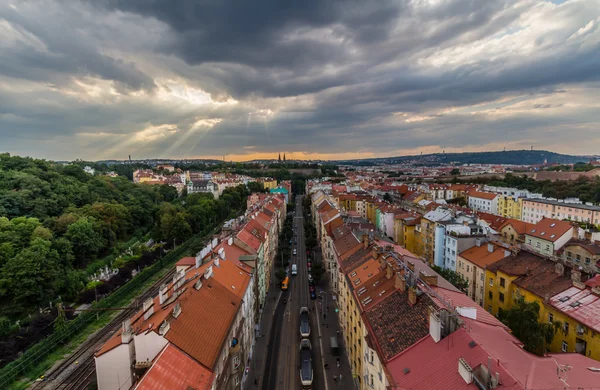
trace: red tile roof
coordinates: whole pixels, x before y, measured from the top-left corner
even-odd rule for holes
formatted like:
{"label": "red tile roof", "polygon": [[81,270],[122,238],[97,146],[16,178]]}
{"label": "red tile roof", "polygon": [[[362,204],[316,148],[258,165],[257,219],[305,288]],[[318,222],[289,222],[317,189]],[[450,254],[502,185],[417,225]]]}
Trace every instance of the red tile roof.
{"label": "red tile roof", "polygon": [[179,260],[176,264],[176,266],[195,266],[195,257],[183,257],[183,258]]}
{"label": "red tile roof", "polygon": [[563,236],[571,231],[573,227],[569,222],[547,218],[543,218],[529,230],[528,230],[526,234],[535,237],[548,241],[554,242]]}
{"label": "red tile roof", "polygon": [[408,300],[408,289],[403,292],[396,290],[385,299],[362,314],[364,320],[384,362],[388,361],[429,334],[429,322],[428,310],[429,306],[437,306],[426,293],[419,296],[415,305],[411,306]]}
{"label": "red tile roof", "polygon": [[482,199],[491,200],[495,199],[498,195],[498,194],[486,192],[472,191],[470,191],[468,195],[469,197],[473,197]]}
{"label": "red tile roof", "polygon": [[245,229],[243,229],[237,234],[237,238],[246,244],[251,248],[257,253],[259,250],[262,243],[262,240],[261,240],[251,233],[252,232]]}
{"label": "red tile roof", "polygon": [[209,370],[191,358],[186,354],[171,344],[167,344],[157,357],[154,363],[134,388],[134,390],[163,390],[184,389],[206,390],[211,389],[214,379],[214,374]]}
{"label": "red tile roof", "polygon": [[507,220],[507,218],[492,214],[478,211],[476,214],[478,217],[488,223],[493,230],[499,231],[501,227]]}
{"label": "red tile roof", "polygon": [[600,333],[600,297],[592,293],[591,288],[580,289],[574,286],[550,298],[550,304],[560,311],[587,327],[592,328],[595,332]]}

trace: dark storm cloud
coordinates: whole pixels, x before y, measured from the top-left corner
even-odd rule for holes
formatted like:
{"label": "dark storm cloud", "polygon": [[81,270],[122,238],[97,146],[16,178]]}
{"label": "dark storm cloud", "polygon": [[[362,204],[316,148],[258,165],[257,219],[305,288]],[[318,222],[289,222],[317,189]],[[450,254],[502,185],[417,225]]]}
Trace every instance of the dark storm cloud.
{"label": "dark storm cloud", "polygon": [[[152,78],[139,70],[133,62],[123,60],[101,53],[93,40],[81,32],[76,20],[71,19],[77,14],[67,17],[60,14],[54,15],[50,14],[42,23],[6,5],[0,6],[0,17],[10,24],[19,37],[19,43],[2,49],[2,61],[0,61],[0,75],[24,80],[54,83],[61,85],[68,83],[73,77],[91,76],[115,82],[115,86],[121,91],[151,90],[156,87]],[[44,9],[40,7],[38,16],[45,16]],[[53,7],[48,7],[48,12]]]}
{"label": "dark storm cloud", "polygon": [[[93,154],[100,148],[102,153],[120,155],[126,147],[146,156],[240,154],[248,146],[253,153],[280,150],[328,153],[356,151],[383,153],[431,145],[454,147],[547,139],[560,145],[561,128],[584,138],[600,119],[600,111],[596,106],[600,64],[600,13],[594,0],[572,1],[550,10],[549,3],[515,0],[382,1],[334,0],[280,1],[104,0],[75,2],[29,2],[0,6],[0,140],[11,149],[21,151],[28,136],[31,147],[45,150],[57,136]],[[205,102],[198,91],[209,93],[213,101]],[[570,108],[562,95],[576,101]],[[486,104],[493,105],[488,112],[477,107]],[[532,101],[523,109],[510,106]]]}

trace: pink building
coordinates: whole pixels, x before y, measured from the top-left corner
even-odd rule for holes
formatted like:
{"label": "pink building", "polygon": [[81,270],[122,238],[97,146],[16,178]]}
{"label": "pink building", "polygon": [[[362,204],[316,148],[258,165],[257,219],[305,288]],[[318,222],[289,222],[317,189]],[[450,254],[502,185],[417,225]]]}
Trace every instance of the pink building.
{"label": "pink building", "polygon": [[550,218],[562,220],[566,219],[579,222],[591,223],[596,225],[600,224],[600,207],[583,204],[566,203],[544,199],[523,199],[522,221],[530,223],[537,223],[543,218]]}

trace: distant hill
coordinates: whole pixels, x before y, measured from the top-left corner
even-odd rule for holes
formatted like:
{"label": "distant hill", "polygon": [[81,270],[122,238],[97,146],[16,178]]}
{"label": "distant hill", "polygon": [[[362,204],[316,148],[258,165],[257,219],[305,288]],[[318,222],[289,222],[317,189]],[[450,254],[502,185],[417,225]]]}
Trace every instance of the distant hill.
{"label": "distant hill", "polygon": [[459,164],[522,164],[526,165],[543,164],[546,159],[549,164],[555,163],[566,164],[580,162],[588,162],[590,157],[584,156],[578,156],[561,154],[542,150],[510,150],[508,151],[480,152],[450,153],[441,153],[406,156],[379,158],[356,160],[337,160],[334,162],[338,164],[357,165],[404,164],[408,163],[420,165]]}

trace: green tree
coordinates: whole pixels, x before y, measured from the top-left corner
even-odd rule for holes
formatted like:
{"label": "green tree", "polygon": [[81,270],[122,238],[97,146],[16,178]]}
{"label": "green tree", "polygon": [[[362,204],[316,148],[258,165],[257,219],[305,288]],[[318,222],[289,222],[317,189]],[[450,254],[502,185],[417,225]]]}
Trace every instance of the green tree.
{"label": "green tree", "polygon": [[383,195],[383,200],[389,203],[393,203],[391,202],[393,201],[391,195],[389,193],[385,193],[384,197]]}
{"label": "green tree", "polygon": [[551,343],[554,337],[555,333],[561,326],[561,322],[545,323],[547,322],[539,323],[538,319],[540,308],[539,302],[526,302],[523,297],[520,297],[516,304],[506,311],[499,312],[499,319],[512,330],[512,333],[524,344],[524,348],[528,351],[540,355],[544,353],[546,345]]}
{"label": "green tree", "polygon": [[95,259],[99,252],[101,251],[105,244],[104,240],[101,235],[96,229],[96,222],[94,218],[88,217],[82,217],[68,227],[65,236],[71,243],[74,256],[79,266],[83,266],[87,262]]}
{"label": "green tree", "polygon": [[318,284],[322,278],[324,274],[325,270],[324,269],[320,263],[316,263],[318,264],[313,264],[311,268],[311,273],[314,281]]}
{"label": "green tree", "polygon": [[55,295],[55,281],[59,275],[57,267],[58,253],[51,249],[51,242],[36,237],[32,242],[30,246],[22,251],[4,265],[0,274],[0,295],[9,299],[13,303],[2,308],[13,313],[22,311],[23,309],[47,304]]}
{"label": "green tree", "polygon": [[256,193],[254,192],[262,193],[266,192],[266,190],[261,183],[255,182],[249,182],[247,185],[248,189],[250,193]]}
{"label": "green tree", "polygon": [[275,277],[277,278],[278,282],[278,284],[282,284],[281,283],[285,278],[287,276],[286,272],[284,268],[278,267],[275,272]]}
{"label": "green tree", "polygon": [[450,175],[460,175],[460,169],[456,168],[455,168],[450,171]]}
{"label": "green tree", "polygon": [[439,267],[434,265],[432,269],[458,289],[466,294],[469,285],[468,281],[460,274],[452,270],[444,268]]}

